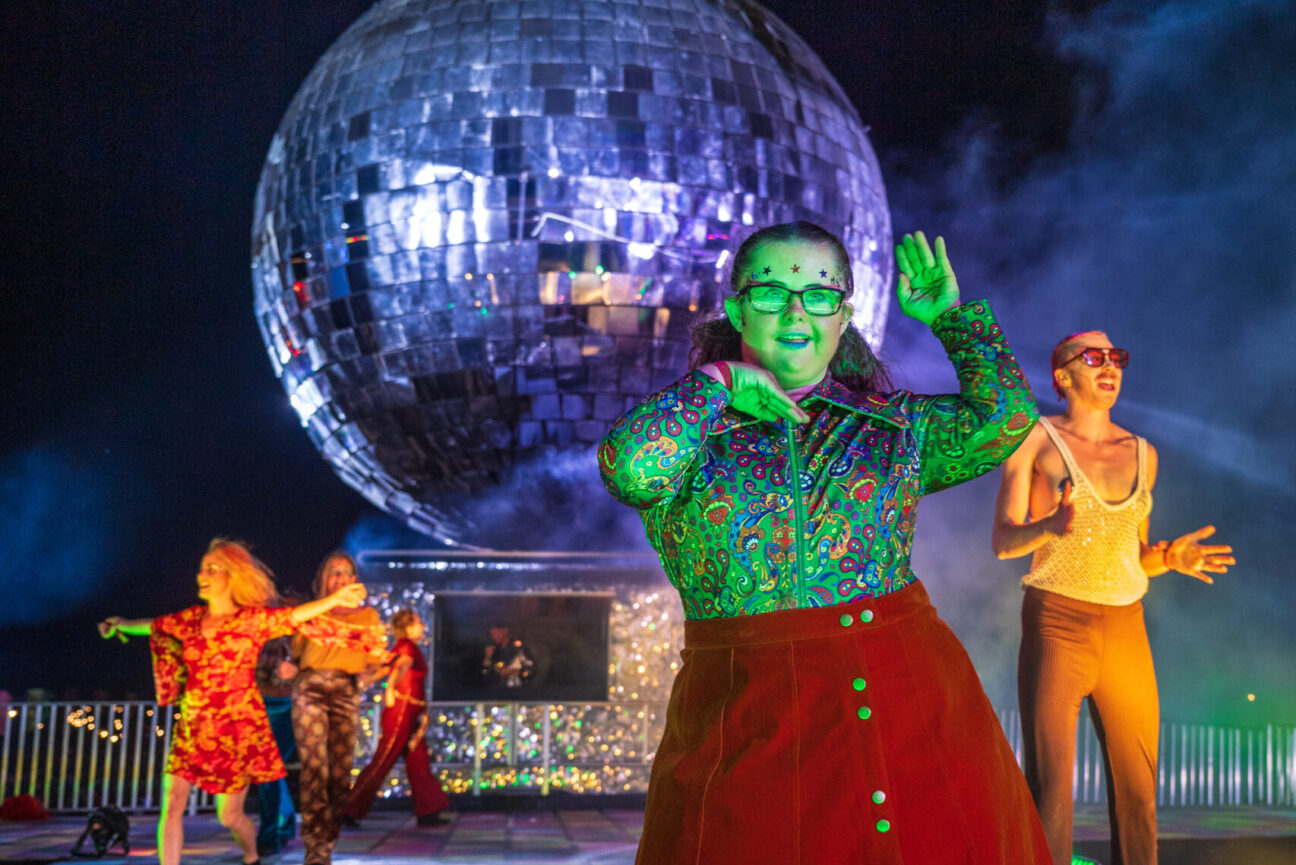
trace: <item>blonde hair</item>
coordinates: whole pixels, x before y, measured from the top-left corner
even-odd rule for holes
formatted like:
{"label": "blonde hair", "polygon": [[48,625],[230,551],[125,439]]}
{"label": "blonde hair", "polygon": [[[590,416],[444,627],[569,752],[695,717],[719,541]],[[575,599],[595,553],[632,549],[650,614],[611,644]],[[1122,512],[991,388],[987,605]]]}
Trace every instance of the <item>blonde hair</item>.
{"label": "blonde hair", "polygon": [[228,572],[232,599],[239,607],[263,607],[277,600],[278,596],[270,569],[252,554],[247,544],[241,541],[218,537],[210,542],[206,554]]}
{"label": "blonde hair", "polygon": [[418,614],[411,608],[402,608],[395,613],[391,621],[391,626],[394,633],[399,637],[406,637],[408,628],[419,618]]}

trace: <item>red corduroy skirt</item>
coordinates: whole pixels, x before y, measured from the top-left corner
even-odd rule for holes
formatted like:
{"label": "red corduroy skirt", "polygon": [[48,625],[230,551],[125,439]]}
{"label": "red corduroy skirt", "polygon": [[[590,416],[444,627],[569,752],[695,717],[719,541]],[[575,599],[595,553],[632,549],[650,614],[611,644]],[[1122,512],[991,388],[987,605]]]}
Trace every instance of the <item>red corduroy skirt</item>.
{"label": "red corduroy skirt", "polygon": [[964,648],[933,608],[921,583],[889,595],[838,606],[687,623],[683,665],[674,684],[664,735],[654,761],[637,865],[766,865],[1048,863],[1048,850],[1027,786]]}

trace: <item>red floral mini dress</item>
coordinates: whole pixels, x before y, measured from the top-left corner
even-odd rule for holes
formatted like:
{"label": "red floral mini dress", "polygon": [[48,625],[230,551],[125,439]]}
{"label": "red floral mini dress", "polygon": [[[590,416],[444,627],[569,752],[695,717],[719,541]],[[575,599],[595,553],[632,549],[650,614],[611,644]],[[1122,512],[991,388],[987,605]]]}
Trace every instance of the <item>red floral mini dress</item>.
{"label": "red floral mini dress", "polygon": [[177,704],[181,713],[172,733],[171,749],[165,770],[212,794],[237,793],[250,785],[281,779],[286,773],[268,723],[263,701],[255,683],[255,667],[261,648],[268,641],[300,630],[318,642],[371,652],[381,651],[386,639],[382,629],[348,626],[324,616],[299,624],[292,620],[292,608],[243,607],[210,637],[203,635],[201,624],[207,608],[200,605],[154,619],[150,636],[155,683],[159,705]]}

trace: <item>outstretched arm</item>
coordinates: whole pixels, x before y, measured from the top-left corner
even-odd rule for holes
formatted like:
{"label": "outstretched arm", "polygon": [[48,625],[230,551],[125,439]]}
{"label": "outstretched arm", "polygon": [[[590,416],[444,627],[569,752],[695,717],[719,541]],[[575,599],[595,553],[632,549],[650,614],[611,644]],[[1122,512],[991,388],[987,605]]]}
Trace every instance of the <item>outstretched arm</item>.
{"label": "outstretched arm", "polygon": [[[1148,577],[1156,577],[1170,570],[1174,570],[1209,584],[1214,584],[1212,573],[1225,574],[1229,567],[1237,563],[1230,545],[1203,545],[1200,541],[1215,534],[1215,527],[1209,525],[1181,536],[1172,541],[1161,541],[1155,544],[1148,544],[1149,522],[1146,518],[1140,528],[1140,563]],[[1149,491],[1155,486],[1159,468],[1159,454],[1149,443],[1148,448],[1148,477]]]}
{"label": "outstretched arm", "polygon": [[127,636],[148,636],[154,620],[150,618],[128,619],[117,616],[109,616],[98,624],[97,628],[101,637],[107,639],[116,636],[122,643],[126,641]]}
{"label": "outstretched arm", "polygon": [[1181,536],[1172,541],[1164,541],[1151,545],[1147,543],[1148,528],[1146,519],[1141,529],[1141,565],[1149,577],[1155,577],[1172,570],[1185,574],[1208,584],[1213,584],[1212,573],[1224,574],[1236,562],[1231,545],[1201,545],[1200,540],[1215,534],[1215,527],[1209,525]]}
{"label": "outstretched arm", "polygon": [[352,607],[357,606],[365,599],[367,592],[363,584],[358,582],[350,584],[323,598],[302,604],[292,609],[291,617],[293,622],[299,624],[323,614],[338,606]]}
{"label": "outstretched arm", "polygon": [[1033,552],[1052,538],[1066,534],[1070,529],[1074,516],[1074,508],[1071,502],[1072,486],[1069,478],[1064,482],[1060,501],[1052,512],[1034,521],[1030,520],[1030,496],[1034,472],[1034,460],[1046,434],[1037,426],[1027,437],[1026,441],[1005,461],[996,503],[995,520],[992,536],[992,547],[997,557],[1003,559],[1020,557]]}

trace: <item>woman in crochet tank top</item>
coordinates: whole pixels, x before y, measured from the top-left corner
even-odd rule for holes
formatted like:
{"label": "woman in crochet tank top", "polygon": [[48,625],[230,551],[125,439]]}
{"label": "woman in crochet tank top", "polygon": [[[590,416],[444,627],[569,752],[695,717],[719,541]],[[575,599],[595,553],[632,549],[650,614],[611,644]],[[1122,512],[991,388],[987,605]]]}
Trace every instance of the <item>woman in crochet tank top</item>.
{"label": "woman in crochet tank top", "polygon": [[1066,413],[1042,420],[1003,465],[992,544],[1000,559],[1033,554],[1030,572],[1024,579],[1023,635],[1019,657],[1018,688],[1024,738],[1024,770],[1037,806],[1055,865],[1071,863],[1072,777],[1079,704],[1087,698],[1110,773],[1112,862],[1121,865],[1156,865],[1156,787],[1159,710],[1154,670],[1140,602],[1150,579],[1173,569],[1208,584],[1235,563],[1230,546],[1202,544],[1216,529],[1209,525],[1171,541],[1147,542],[1158,455],[1149,443],[1112,422],[1109,413],[1117,399],[1130,354],[1097,330],[1064,336],[1051,357],[1054,391],[1066,402]]}

